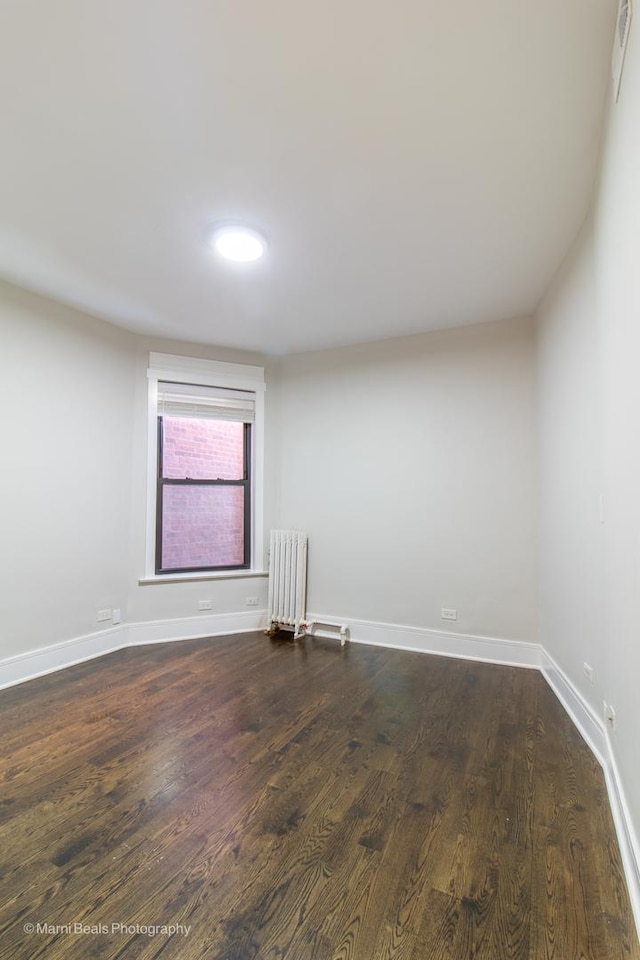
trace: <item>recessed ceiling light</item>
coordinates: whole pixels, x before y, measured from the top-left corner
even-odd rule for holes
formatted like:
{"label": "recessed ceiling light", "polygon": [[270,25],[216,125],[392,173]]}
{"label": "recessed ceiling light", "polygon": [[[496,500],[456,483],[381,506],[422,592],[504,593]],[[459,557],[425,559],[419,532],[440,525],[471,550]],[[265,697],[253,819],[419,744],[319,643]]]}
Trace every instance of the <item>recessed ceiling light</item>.
{"label": "recessed ceiling light", "polygon": [[235,225],[216,228],[211,239],[212,247],[218,254],[226,259],[237,262],[252,262],[263,256],[266,248],[266,241],[258,232],[249,228]]}

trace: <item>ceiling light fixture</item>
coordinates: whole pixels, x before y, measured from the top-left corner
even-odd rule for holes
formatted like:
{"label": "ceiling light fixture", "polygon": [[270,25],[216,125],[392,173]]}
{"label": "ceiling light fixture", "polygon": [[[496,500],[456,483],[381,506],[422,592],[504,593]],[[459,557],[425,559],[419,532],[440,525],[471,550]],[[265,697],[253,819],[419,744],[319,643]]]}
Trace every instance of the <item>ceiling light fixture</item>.
{"label": "ceiling light fixture", "polygon": [[263,236],[253,229],[236,225],[228,225],[217,229],[212,233],[211,243],[214,250],[222,257],[232,261],[245,263],[255,261],[262,257],[266,249],[266,242]]}

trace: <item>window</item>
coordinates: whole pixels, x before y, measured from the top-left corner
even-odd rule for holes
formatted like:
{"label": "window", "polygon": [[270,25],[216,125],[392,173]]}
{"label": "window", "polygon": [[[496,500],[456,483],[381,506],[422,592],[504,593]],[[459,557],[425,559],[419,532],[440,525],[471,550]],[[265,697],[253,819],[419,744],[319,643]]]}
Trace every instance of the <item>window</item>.
{"label": "window", "polygon": [[212,575],[254,570],[262,563],[261,508],[262,424],[264,380],[261,368],[153,354],[149,370],[149,456],[150,478],[153,459],[153,490],[149,484],[147,572],[148,576],[185,575],[207,572]]}
{"label": "window", "polygon": [[197,570],[245,569],[250,566],[251,521],[250,498],[251,454],[251,429],[254,408],[253,395],[244,392],[164,382],[158,382],[158,460],[156,542],[156,573]]}

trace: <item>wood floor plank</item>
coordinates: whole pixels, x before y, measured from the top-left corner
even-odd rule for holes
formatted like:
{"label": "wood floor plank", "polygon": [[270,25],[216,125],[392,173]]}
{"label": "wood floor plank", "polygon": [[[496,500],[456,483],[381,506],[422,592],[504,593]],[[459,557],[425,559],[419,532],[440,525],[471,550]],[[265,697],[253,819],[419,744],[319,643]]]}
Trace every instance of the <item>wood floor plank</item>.
{"label": "wood floor plank", "polygon": [[[173,960],[640,960],[640,955],[601,769],[538,672],[326,641],[268,639],[258,634],[124,650],[0,693],[0,960],[86,960]],[[161,924],[188,927],[189,933],[150,933],[143,928]],[[92,933],[68,932],[75,922],[99,928]]]}

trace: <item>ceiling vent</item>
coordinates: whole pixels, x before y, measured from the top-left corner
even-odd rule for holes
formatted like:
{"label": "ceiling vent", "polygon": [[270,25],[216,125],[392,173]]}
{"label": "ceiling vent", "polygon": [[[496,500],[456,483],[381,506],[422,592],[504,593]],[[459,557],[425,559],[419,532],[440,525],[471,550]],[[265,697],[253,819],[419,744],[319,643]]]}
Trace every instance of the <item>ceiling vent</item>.
{"label": "ceiling vent", "polygon": [[618,101],[620,91],[625,52],[629,35],[632,15],[632,7],[631,0],[619,0],[618,12],[612,60],[613,89],[615,101]]}

